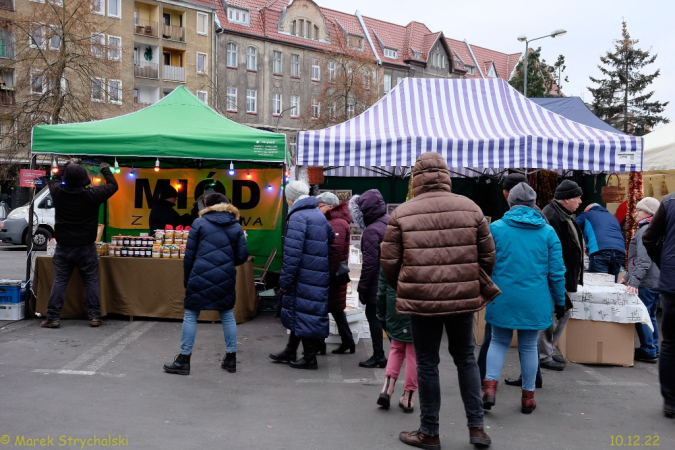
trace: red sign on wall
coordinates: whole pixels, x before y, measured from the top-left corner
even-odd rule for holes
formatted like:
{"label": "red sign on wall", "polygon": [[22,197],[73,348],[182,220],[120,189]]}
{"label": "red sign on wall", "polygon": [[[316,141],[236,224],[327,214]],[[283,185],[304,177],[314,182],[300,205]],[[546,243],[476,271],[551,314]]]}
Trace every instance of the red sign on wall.
{"label": "red sign on wall", "polygon": [[35,179],[38,178],[45,177],[47,173],[43,170],[39,170],[21,169],[20,172],[20,187],[35,187]]}

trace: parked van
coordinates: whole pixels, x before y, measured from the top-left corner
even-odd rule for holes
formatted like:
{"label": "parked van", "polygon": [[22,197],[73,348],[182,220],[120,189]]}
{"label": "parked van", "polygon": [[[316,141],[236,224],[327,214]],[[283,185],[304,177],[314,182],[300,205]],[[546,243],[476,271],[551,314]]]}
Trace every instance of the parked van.
{"label": "parked van", "polygon": [[[55,212],[54,205],[48,188],[44,187],[36,196],[34,200],[34,227],[33,240],[34,250],[46,250],[47,243],[54,236]],[[29,215],[29,205],[25,205],[11,211],[3,223],[3,227],[0,231],[0,240],[5,243],[9,243],[19,245],[27,245],[29,237],[28,229]]]}

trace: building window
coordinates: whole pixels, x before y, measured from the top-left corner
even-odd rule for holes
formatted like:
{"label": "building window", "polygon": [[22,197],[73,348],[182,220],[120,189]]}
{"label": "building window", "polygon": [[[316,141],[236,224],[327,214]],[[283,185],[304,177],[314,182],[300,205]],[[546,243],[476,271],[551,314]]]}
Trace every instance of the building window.
{"label": "building window", "polygon": [[105,80],[100,78],[92,78],[91,100],[95,102],[104,102],[105,90],[104,86]]}
{"label": "building window", "polygon": [[201,74],[205,74],[207,70],[207,54],[203,53],[197,53],[197,73]]}
{"label": "building window", "polygon": [[354,116],[354,111],[355,109],[354,104],[348,104],[347,109],[347,114],[348,118],[353,118]]}
{"label": "building window", "polygon": [[246,93],[246,112],[249,113],[257,113],[257,91],[255,90],[247,90]]}
{"label": "building window", "polygon": [[282,71],[282,52],[278,51],[273,51],[273,74],[281,75]]}
{"label": "building window", "polygon": [[384,88],[384,92],[386,93],[390,91],[391,89],[391,75],[387,74],[385,74],[383,78]]}
{"label": "building window", "polygon": [[245,25],[249,26],[250,22],[250,14],[248,10],[243,9],[235,8],[228,6],[227,9],[229,22],[234,23]]}
{"label": "building window", "polygon": [[498,75],[494,66],[494,64],[491,64],[490,68],[488,71],[487,76],[491,78],[497,78]]}
{"label": "building window", "polygon": [[300,76],[300,55],[296,54],[292,54],[291,57],[291,76],[297,78],[301,77]]}
{"label": "building window", "polygon": [[254,46],[250,46],[248,47],[247,48],[247,70],[253,71],[257,71],[257,50]]}
{"label": "building window", "polygon": [[334,82],[336,79],[336,65],[335,61],[329,61],[327,65],[329,81]]}
{"label": "building window", "polygon": [[208,104],[208,92],[204,91],[197,91],[197,97],[203,102]]}
{"label": "building window", "polygon": [[46,49],[46,41],[45,36],[46,32],[46,28],[44,24],[30,22],[30,28],[29,43],[31,48],[35,48]]}
{"label": "building window", "polygon": [[44,94],[45,90],[45,78],[44,74],[43,74],[38,71],[31,71],[30,76],[31,88],[30,90],[31,94],[40,94],[38,95]]}
{"label": "building window", "polygon": [[96,57],[101,58],[104,56],[105,48],[105,35],[101,33],[91,33],[91,48],[92,54]]}
{"label": "building window", "polygon": [[357,49],[361,50],[363,47],[363,38],[358,36],[350,35],[348,35],[348,45],[350,48]]}
{"label": "building window", "polygon": [[275,93],[273,94],[272,105],[272,114],[275,115],[280,115],[282,111],[282,94],[280,93]]}
{"label": "building window", "polygon": [[315,118],[315,119],[320,117],[320,104],[316,99],[312,99],[312,117]]}
{"label": "building window", "polygon": [[291,96],[290,99],[290,107],[291,105],[290,113],[291,117],[297,117],[299,116],[300,106],[300,97],[298,96]]}
{"label": "building window", "polygon": [[475,67],[471,66],[466,66],[467,72],[467,74],[471,75],[475,75]]}
{"label": "building window", "polygon": [[329,119],[333,119],[335,118],[335,114],[336,108],[335,104],[332,104],[327,107],[327,112],[326,110]]}
{"label": "building window", "polygon": [[118,18],[122,17],[121,16],[121,0],[108,0],[108,16]]}
{"label": "building window", "polygon": [[50,50],[59,50],[61,45],[61,31],[58,26],[50,25],[49,28],[50,35],[49,38],[49,46]]}
{"label": "building window", "polygon": [[388,58],[396,59],[398,58],[398,54],[397,50],[393,49],[385,48],[384,51],[384,56]]}
{"label": "building window", "polygon": [[444,68],[446,67],[446,55],[442,54],[444,55],[441,55],[441,67]]}
{"label": "building window", "polygon": [[320,69],[319,60],[316,58],[312,58],[312,69],[311,76],[312,80],[320,80]]}
{"label": "building window", "polygon": [[226,107],[228,111],[237,111],[237,88],[235,87],[227,87],[226,98],[227,103]]}
{"label": "building window", "polygon": [[404,77],[399,77],[401,76],[397,77],[396,84],[396,85],[400,84]]}
{"label": "building window", "polygon": [[202,35],[208,35],[208,15],[204,13],[198,12],[197,13],[197,34]]}
{"label": "building window", "polygon": [[235,68],[238,67],[238,59],[237,54],[238,48],[237,44],[233,43],[228,43],[227,46],[227,66]]}
{"label": "building window", "polygon": [[110,103],[121,105],[122,103],[122,81],[118,80],[108,80],[108,94]]}
{"label": "building window", "polygon": [[121,41],[121,37],[113,36],[108,35],[108,59],[115,61],[121,61],[121,48],[122,50]]}
{"label": "building window", "polygon": [[105,0],[91,0],[91,9],[92,13],[97,14],[104,15]]}

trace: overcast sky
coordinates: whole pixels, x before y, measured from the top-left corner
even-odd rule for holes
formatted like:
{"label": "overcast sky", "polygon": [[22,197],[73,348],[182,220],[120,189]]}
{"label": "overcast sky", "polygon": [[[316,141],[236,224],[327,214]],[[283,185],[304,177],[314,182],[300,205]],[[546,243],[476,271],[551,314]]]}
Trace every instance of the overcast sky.
{"label": "overcast sky", "polygon": [[546,35],[555,29],[562,28],[569,32],[563,36],[542,39],[529,44],[534,47],[541,46],[543,59],[552,64],[560,54],[565,55],[569,82],[563,85],[563,92],[568,96],[581,96],[588,104],[593,100],[587,86],[593,86],[588,77],[601,75],[597,67],[600,62],[599,57],[612,48],[613,40],[621,37],[621,23],[625,18],[631,38],[640,40],[636,47],[658,54],[655,64],[646,68],[652,72],[660,68],[661,74],[653,84],[654,98],[660,101],[671,101],[664,114],[675,122],[675,0],[636,1],[632,0],[560,0],[554,1],[528,0],[484,0],[459,2],[446,0],[317,0],[318,5],[353,14],[357,9],[364,15],[402,25],[414,20],[426,24],[432,32],[443,31],[445,36],[506,53],[524,52],[525,44],[516,40],[517,36],[524,34],[530,39]]}

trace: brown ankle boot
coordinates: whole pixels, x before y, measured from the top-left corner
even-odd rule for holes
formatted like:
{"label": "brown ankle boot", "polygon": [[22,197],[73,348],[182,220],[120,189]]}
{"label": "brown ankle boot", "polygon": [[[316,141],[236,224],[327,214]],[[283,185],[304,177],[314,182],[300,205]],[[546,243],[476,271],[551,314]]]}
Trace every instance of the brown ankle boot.
{"label": "brown ankle boot", "polygon": [[498,383],[498,381],[494,380],[483,380],[483,410],[490,410],[492,406],[496,405],[496,394]]}
{"label": "brown ankle boot", "polygon": [[399,402],[399,407],[402,408],[404,413],[413,413],[414,407],[413,399],[414,397],[415,391],[409,390],[404,390],[403,396],[401,398]]}
{"label": "brown ankle boot", "polygon": [[469,428],[470,436],[470,443],[478,447],[486,447],[491,445],[491,439],[489,435],[484,431],[483,427],[473,427]]}
{"label": "brown ankle boot", "polygon": [[521,405],[521,412],[524,414],[530,414],[536,407],[536,403],[534,397],[535,391],[522,390]]}
{"label": "brown ankle boot", "polygon": [[385,409],[389,409],[390,405],[391,396],[393,395],[395,383],[396,383],[396,379],[390,376],[386,376],[383,387],[378,399],[376,403]]}

